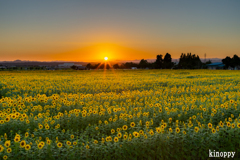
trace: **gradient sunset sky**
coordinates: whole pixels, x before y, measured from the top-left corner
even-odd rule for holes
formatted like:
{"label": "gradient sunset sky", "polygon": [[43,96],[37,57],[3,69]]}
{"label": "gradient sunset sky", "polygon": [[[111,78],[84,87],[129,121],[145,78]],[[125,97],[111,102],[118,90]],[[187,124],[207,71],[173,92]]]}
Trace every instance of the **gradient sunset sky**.
{"label": "gradient sunset sky", "polygon": [[157,54],[171,53],[172,58],[179,58],[181,53],[189,53],[196,54],[203,58],[206,52],[208,58],[224,58],[228,56],[232,57],[235,53],[240,57],[240,0],[151,0],[88,0],[76,1],[70,0],[66,1],[60,0],[51,1],[47,0],[8,0],[0,2],[0,61],[21,59],[19,60],[27,60],[50,61],[58,60],[71,61],[96,61],[101,60],[106,56],[111,60],[155,59]]}

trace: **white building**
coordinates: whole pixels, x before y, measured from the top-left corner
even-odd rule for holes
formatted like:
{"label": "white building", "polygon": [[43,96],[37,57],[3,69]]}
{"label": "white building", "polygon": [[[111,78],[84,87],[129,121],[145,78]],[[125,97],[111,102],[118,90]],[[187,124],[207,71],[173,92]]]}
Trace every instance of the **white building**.
{"label": "white building", "polygon": [[0,69],[7,69],[7,67],[5,66],[0,66]]}
{"label": "white building", "polygon": [[70,68],[75,64],[73,63],[66,63],[62,64],[59,64],[58,67],[59,68],[65,69]]}

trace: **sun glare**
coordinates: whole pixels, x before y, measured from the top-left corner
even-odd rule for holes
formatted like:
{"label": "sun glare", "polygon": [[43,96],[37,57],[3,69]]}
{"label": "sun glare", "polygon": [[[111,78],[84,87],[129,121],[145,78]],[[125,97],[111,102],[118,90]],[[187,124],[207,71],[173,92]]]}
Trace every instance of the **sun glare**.
{"label": "sun glare", "polygon": [[104,57],[104,60],[108,60],[108,57]]}

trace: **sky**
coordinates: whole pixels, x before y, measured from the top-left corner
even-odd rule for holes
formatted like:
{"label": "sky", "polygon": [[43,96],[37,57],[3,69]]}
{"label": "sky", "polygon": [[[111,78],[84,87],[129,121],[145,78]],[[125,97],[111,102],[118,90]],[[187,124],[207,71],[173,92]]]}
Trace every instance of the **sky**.
{"label": "sky", "polygon": [[176,59],[180,57],[181,53],[190,53],[198,55],[203,59],[206,52],[207,58],[224,58],[236,54],[240,56],[240,0],[203,0],[199,1],[195,0],[133,0],[71,0],[40,0],[12,0],[10,1],[0,1],[0,61],[8,61],[17,59],[24,60],[53,61],[57,60],[70,61],[98,61],[108,56],[109,60],[125,60],[148,59],[155,59],[156,55],[170,53],[172,57]]}

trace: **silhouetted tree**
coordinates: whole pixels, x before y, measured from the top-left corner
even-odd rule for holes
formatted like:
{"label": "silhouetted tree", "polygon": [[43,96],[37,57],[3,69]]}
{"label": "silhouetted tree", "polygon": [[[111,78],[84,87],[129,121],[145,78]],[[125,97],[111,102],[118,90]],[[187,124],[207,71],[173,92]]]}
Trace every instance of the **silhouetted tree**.
{"label": "silhouetted tree", "polygon": [[114,64],[113,67],[115,69],[119,69],[120,68],[118,64]]}
{"label": "silhouetted tree", "polygon": [[110,69],[110,65],[105,63],[104,65],[106,66],[104,66],[106,69]]}
{"label": "silhouetted tree", "polygon": [[222,63],[225,64],[225,68],[228,68],[229,66],[233,67],[233,64],[231,64],[232,59],[228,56],[224,59],[222,59]]}
{"label": "silhouetted tree", "polygon": [[169,69],[173,67],[174,65],[174,63],[172,63],[172,59],[170,54],[168,53],[166,53],[165,57],[164,55],[163,64],[163,68]]}
{"label": "silhouetted tree", "polygon": [[232,63],[234,67],[240,65],[240,58],[235,54],[232,59]]}
{"label": "silhouetted tree", "polygon": [[180,58],[179,62],[178,67],[184,69],[200,69],[202,67],[202,63],[198,55],[197,56],[194,54],[192,55],[191,53],[187,53],[187,55],[184,53],[182,53],[180,57]]}
{"label": "silhouetted tree", "polygon": [[123,66],[125,67],[123,68],[130,69],[133,67],[138,67],[138,64],[131,62],[126,62]]}
{"label": "silhouetted tree", "polygon": [[154,68],[159,69],[163,68],[163,61],[162,57],[164,56],[161,55],[157,55],[157,57]]}
{"label": "silhouetted tree", "polygon": [[72,69],[76,70],[77,68],[78,67],[74,65],[70,67],[72,68],[70,69]]}
{"label": "silhouetted tree", "polygon": [[147,60],[142,59],[139,64],[139,66],[138,64],[139,68],[145,68],[149,67],[149,65],[147,61]]}
{"label": "silhouetted tree", "polygon": [[222,63],[225,64],[225,68],[228,68],[229,66],[233,68],[237,66],[240,66],[240,58],[235,54],[231,59],[228,55],[225,59],[222,59]]}
{"label": "silhouetted tree", "polygon": [[86,66],[87,69],[92,69],[93,65],[92,67],[91,63],[88,63]]}

